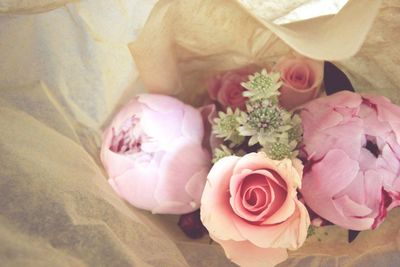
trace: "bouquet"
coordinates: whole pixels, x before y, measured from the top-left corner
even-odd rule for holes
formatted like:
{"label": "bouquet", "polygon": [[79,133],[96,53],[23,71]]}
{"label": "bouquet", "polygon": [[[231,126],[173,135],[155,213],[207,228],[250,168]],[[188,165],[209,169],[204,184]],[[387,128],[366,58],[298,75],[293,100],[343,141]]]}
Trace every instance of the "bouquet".
{"label": "bouquet", "polygon": [[[201,107],[195,108],[169,96],[152,94],[137,95],[118,113],[104,134],[101,152],[101,158],[109,177],[109,182],[117,194],[135,207],[161,214],[181,214],[178,224],[189,237],[198,238],[208,233],[210,238],[221,245],[229,259],[241,266],[275,266],[288,258],[288,251],[300,248],[313,233],[315,228],[333,224],[349,230],[349,242],[354,239],[359,231],[375,229],[382,223],[390,210],[400,205],[400,108],[381,96],[361,95],[352,91],[351,84],[344,79],[347,91],[337,91],[338,76],[333,83],[324,77],[334,65],[292,54],[281,58],[270,68],[252,65],[219,73],[206,83],[209,98]],[[322,93],[324,79],[326,95]]]}

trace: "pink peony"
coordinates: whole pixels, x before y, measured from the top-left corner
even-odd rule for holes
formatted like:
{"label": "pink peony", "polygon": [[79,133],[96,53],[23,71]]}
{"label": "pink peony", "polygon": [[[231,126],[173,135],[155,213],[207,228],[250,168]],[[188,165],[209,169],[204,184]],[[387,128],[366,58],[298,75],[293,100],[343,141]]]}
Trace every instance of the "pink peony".
{"label": "pink peony", "polygon": [[245,103],[246,99],[242,94],[245,89],[240,84],[248,80],[248,76],[256,72],[258,68],[254,65],[250,65],[242,68],[228,71],[220,74],[215,77],[210,83],[208,89],[209,95],[211,99],[218,102],[225,110],[228,106],[234,109],[238,108],[242,110],[246,109]]}
{"label": "pink peony", "polygon": [[316,61],[299,55],[295,56],[291,56],[282,57],[273,68],[272,71],[281,73],[283,84],[280,90],[281,93],[280,98],[280,104],[285,108],[289,110],[299,106],[315,98],[319,93],[323,79],[323,61]]}
{"label": "pink peony", "polygon": [[232,156],[226,157],[218,161],[210,171],[201,201],[201,220],[209,232],[211,237],[223,247],[228,258],[241,266],[273,266],[287,259],[287,249],[296,249],[302,245],[306,238],[309,223],[309,218],[306,208],[297,198],[296,188],[300,187],[302,166],[297,159],[293,162],[288,159],[281,161],[275,161],[268,158],[263,152],[248,154],[242,157]]}
{"label": "pink peony", "polygon": [[130,101],[116,116],[109,127],[104,133],[101,151],[101,159],[109,176],[109,183],[122,198],[138,208],[149,210],[155,213],[184,214],[198,209],[201,196],[210,166],[210,154],[201,146],[204,132],[201,114],[195,109],[169,96],[143,94]]}
{"label": "pink peony", "polygon": [[333,223],[346,228],[359,231],[376,228],[384,219],[390,209],[400,205],[400,108],[383,97],[361,95],[347,91],[343,91],[333,95],[315,100],[306,105],[301,113],[304,132],[303,146],[308,160],[304,173],[303,186],[301,192],[307,205],[320,216]]}

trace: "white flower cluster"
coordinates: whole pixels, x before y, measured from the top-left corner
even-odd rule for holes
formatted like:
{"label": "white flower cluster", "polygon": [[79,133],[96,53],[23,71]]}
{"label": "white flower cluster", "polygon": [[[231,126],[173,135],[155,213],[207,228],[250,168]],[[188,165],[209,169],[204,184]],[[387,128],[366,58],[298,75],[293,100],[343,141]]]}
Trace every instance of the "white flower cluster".
{"label": "white flower cluster", "polygon": [[214,156],[214,161],[220,158],[224,155],[230,155],[239,149],[247,151],[264,151],[267,155],[273,159],[280,160],[286,158],[291,158],[297,155],[296,149],[302,135],[301,121],[299,116],[282,108],[279,104],[278,98],[279,94],[279,90],[282,84],[279,73],[269,73],[264,69],[260,72],[249,76],[249,81],[240,84],[246,89],[243,93],[243,96],[247,97],[246,107],[246,111],[227,109],[227,113],[219,112],[219,118],[215,119],[213,127],[213,133],[218,137],[224,139],[225,144],[215,151]]}

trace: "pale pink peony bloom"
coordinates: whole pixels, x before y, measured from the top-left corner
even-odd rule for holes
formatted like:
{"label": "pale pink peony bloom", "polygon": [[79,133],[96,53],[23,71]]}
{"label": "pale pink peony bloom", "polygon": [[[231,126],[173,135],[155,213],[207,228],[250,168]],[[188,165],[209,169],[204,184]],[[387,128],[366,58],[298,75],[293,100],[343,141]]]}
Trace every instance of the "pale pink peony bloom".
{"label": "pale pink peony bloom", "polygon": [[243,110],[247,109],[245,103],[247,98],[242,95],[243,91],[245,90],[241,85],[242,82],[248,81],[248,76],[255,73],[259,68],[254,65],[250,65],[239,69],[230,70],[220,74],[213,78],[209,84],[208,91],[210,98],[215,101],[219,103],[225,109],[230,106],[234,110],[237,108]]}
{"label": "pale pink peony bloom", "polygon": [[212,238],[222,246],[228,258],[242,266],[274,266],[288,258],[287,249],[298,249],[306,239],[308,227],[310,222],[306,208],[297,198],[297,189],[301,183],[302,164],[297,159],[293,161],[286,159],[282,161],[275,161],[268,158],[264,152],[248,154],[242,157],[232,156],[226,157],[220,160],[214,165],[209,173],[201,201],[201,220]]}
{"label": "pale pink peony bloom", "polygon": [[109,183],[120,196],[134,206],[157,213],[178,214],[187,213],[198,209],[207,174],[210,168],[210,154],[202,146],[204,132],[202,119],[199,111],[171,97],[159,95],[144,94],[136,97],[131,101],[116,115],[108,129],[104,133],[101,151],[101,159],[109,176]]}
{"label": "pale pink peony bloom", "polygon": [[327,97],[320,98],[307,104],[302,111],[301,115],[304,131],[303,143],[305,155],[308,159],[304,172],[303,185],[301,192],[307,205],[315,212],[325,219],[342,227],[358,231],[376,228],[384,219],[390,209],[400,205],[400,108],[384,97],[361,95],[347,91],[343,91]]}
{"label": "pale pink peony bloom", "polygon": [[282,57],[272,69],[273,72],[281,72],[281,77],[283,84],[280,90],[280,95],[279,99],[282,106],[287,109],[290,110],[299,106],[317,97],[320,91],[323,79],[323,61],[317,61],[298,55],[288,56]]}

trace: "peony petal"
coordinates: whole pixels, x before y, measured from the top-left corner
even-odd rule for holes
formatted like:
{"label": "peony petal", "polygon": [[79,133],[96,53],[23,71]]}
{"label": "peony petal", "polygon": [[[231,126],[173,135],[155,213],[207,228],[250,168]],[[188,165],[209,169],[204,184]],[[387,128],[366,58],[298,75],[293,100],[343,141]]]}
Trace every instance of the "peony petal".
{"label": "peony petal", "polygon": [[400,168],[400,163],[398,158],[395,154],[394,152],[389,145],[385,145],[382,150],[382,158],[386,163],[387,169],[397,174],[399,172]]}
{"label": "peony petal", "polygon": [[105,130],[103,134],[101,152],[100,154],[101,160],[109,176],[112,178],[120,175],[133,166],[133,161],[127,157],[113,152],[110,149],[113,136],[113,129],[120,129],[127,119],[131,118],[135,114],[139,116],[142,111],[142,107],[135,97],[125,105],[117,114],[114,118],[110,126]]}
{"label": "peony petal", "polygon": [[359,161],[359,166],[361,171],[365,171],[369,169],[375,169],[377,166],[377,159],[370,151],[365,148],[361,148],[360,152]]}
{"label": "peony petal", "polygon": [[[207,177],[209,171],[209,167],[207,167],[194,174],[188,181],[185,187],[185,189],[187,193],[191,198],[200,200],[201,198],[202,193],[204,189],[205,183],[205,177]],[[199,201],[198,203],[195,204],[199,204]]]}
{"label": "peony petal", "polygon": [[363,98],[369,101],[370,103],[375,104],[375,106],[377,110],[379,120],[384,122],[388,122],[392,128],[396,136],[397,142],[398,143],[400,143],[400,107],[390,102],[390,100],[385,97],[381,96],[375,96],[363,95]]}
{"label": "peony petal", "polygon": [[196,184],[200,184],[201,177],[193,177],[201,173],[205,175],[202,177],[203,183],[198,190],[202,190],[206,181],[206,170],[208,170],[210,166],[210,155],[203,149],[199,143],[195,143],[190,139],[181,138],[170,144],[170,151],[166,153],[162,159],[159,169],[160,178],[156,188],[154,197],[158,200],[159,203],[170,202],[178,202],[188,204],[194,202],[192,210],[198,207],[201,195],[200,194],[192,195],[188,194],[186,189],[188,184],[192,178],[196,178]]}
{"label": "peony petal", "polygon": [[141,103],[143,104],[157,113],[169,113],[178,110],[183,110],[185,104],[177,99],[169,96],[156,94],[141,94],[137,96],[137,100]]}
{"label": "peony petal", "polygon": [[170,143],[177,138],[179,138],[182,134],[181,130],[183,117],[184,116],[183,109],[170,110],[169,112],[163,112],[161,113],[148,108],[144,108],[141,119],[141,125],[146,135],[155,140],[159,143],[159,149],[168,150]]}
{"label": "peony petal", "polygon": [[369,229],[374,221],[369,218],[356,218],[344,216],[342,211],[337,208],[334,204],[333,196],[339,197],[337,196],[350,185],[358,176],[359,169],[357,161],[351,159],[343,151],[333,149],[322,160],[314,165],[311,170],[304,175],[303,184],[301,191],[303,197],[307,205],[315,212],[322,217],[333,223],[348,229],[357,230],[364,230]]}
{"label": "peony petal", "polygon": [[140,117],[143,109],[143,105],[138,101],[137,97],[135,97],[126,104],[114,117],[110,126],[105,132],[104,134],[107,134],[107,132],[110,132],[112,128],[118,129],[124,124],[127,119],[132,117],[134,115]]}
{"label": "peony petal", "polygon": [[365,205],[372,209],[373,213],[369,216],[373,218],[377,216],[379,212],[379,205],[381,201],[382,197],[382,189],[384,182],[383,174],[379,171],[375,170],[370,170],[365,172],[364,177],[364,189],[366,197]]}
{"label": "peony petal", "polygon": [[157,170],[152,168],[137,168],[133,169],[129,169],[121,175],[114,178],[110,178],[109,181],[110,184],[114,189],[118,195],[127,201],[135,207],[147,210],[153,210],[159,204],[153,196],[154,191],[158,180]]}
{"label": "peony petal", "polygon": [[191,138],[195,141],[201,143],[203,139],[204,133],[204,127],[202,118],[200,112],[196,109],[190,106],[186,105],[185,105],[184,109],[184,113],[181,130],[183,135],[188,138]]}
{"label": "peony petal", "polygon": [[361,217],[368,216],[372,211],[371,209],[364,205],[358,203],[350,199],[348,195],[344,195],[344,196],[337,198],[335,198],[333,202],[337,209],[343,213],[343,216],[348,217]]}
{"label": "peony petal", "polygon": [[309,197],[316,197],[325,196],[329,197],[334,195],[348,186],[356,176],[359,170],[358,162],[349,158],[349,156],[341,150],[333,149],[327,153],[325,157],[319,162],[313,165],[309,175],[305,174],[305,178],[303,180],[303,186],[301,192],[306,199]]}
{"label": "peony petal", "polygon": [[112,131],[107,131],[104,137],[101,149],[101,155],[100,153],[101,160],[110,178],[113,178],[120,175],[125,172],[129,169],[133,167],[134,161],[128,157],[114,152],[109,149],[111,143],[112,135]]}
{"label": "peony petal", "polygon": [[324,106],[337,107],[357,108],[361,105],[362,101],[362,97],[358,94],[350,91],[344,90],[323,98],[319,98],[309,103],[312,104],[316,104]]}
{"label": "peony petal", "polygon": [[387,122],[382,122],[382,121],[378,119],[378,115],[374,109],[366,105],[361,105],[359,114],[358,115],[363,121],[363,126],[365,134],[371,136],[378,136],[382,138],[386,139],[385,137],[389,135],[392,130],[390,124]]}
{"label": "peony petal", "polygon": [[240,235],[233,222],[235,220],[242,220],[235,215],[229,203],[230,194],[229,193],[229,183],[235,165],[240,158],[235,156],[230,156],[223,158],[213,165],[208,175],[206,184],[201,199],[201,219],[204,225],[208,229],[209,233],[219,239],[241,241],[246,240]]}
{"label": "peony petal", "polygon": [[198,209],[198,205],[196,206],[189,203],[185,203],[174,201],[167,201],[163,202],[159,203],[160,204],[150,211],[154,214],[184,214],[192,212],[194,210]]}
{"label": "peony petal", "polygon": [[273,267],[280,263],[284,261],[288,258],[287,250],[283,248],[260,248],[248,241],[243,241],[221,240],[212,236],[210,237],[220,244],[223,248],[228,259],[241,266],[252,267]]}
{"label": "peony petal", "polygon": [[328,134],[329,138],[327,138],[326,143],[330,145],[331,148],[339,149],[345,152],[352,159],[357,160],[360,156],[361,147],[365,141],[365,136],[364,136],[360,121],[356,121],[335,127],[325,130],[324,133]]}

